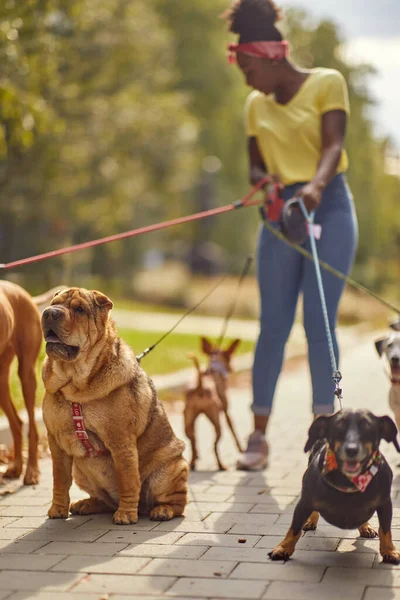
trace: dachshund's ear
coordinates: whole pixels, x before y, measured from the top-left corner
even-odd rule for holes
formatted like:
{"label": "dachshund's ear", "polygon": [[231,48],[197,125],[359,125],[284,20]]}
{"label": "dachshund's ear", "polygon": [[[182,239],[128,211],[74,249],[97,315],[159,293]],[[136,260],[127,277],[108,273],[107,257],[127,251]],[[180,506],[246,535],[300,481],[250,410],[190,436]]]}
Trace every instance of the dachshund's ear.
{"label": "dachshund's ear", "polygon": [[380,437],[389,443],[393,443],[397,451],[400,453],[400,448],[399,444],[397,440],[397,435],[398,431],[396,426],[393,420],[388,416],[384,416],[379,418],[380,426]]}
{"label": "dachshund's ear", "polygon": [[376,341],[375,342],[375,347],[380,357],[382,356],[383,351],[384,347],[384,343],[389,339],[387,337]]}
{"label": "dachshund's ear", "polygon": [[321,415],[316,418],[312,424],[309,430],[308,435],[308,439],[304,448],[304,452],[308,452],[312,448],[316,441],[325,439],[327,437],[328,427],[331,416],[325,415]]}

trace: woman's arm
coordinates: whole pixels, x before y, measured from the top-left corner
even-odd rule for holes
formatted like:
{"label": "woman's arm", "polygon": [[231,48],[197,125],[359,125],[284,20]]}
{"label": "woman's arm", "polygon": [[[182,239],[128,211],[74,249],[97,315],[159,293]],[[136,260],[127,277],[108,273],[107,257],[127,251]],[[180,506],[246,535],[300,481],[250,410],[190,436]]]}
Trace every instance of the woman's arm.
{"label": "woman's arm", "polygon": [[256,137],[249,137],[248,140],[249,171],[249,177],[251,185],[256,185],[260,180],[264,179],[267,175],[267,170],[263,159],[259,149]]}
{"label": "woman's arm", "polygon": [[305,205],[308,210],[315,210],[321,201],[322,194],[324,189],[335,175],[340,161],[344,140],[346,128],[347,116],[345,112],[341,110],[333,110],[322,115],[321,123],[322,133],[322,145],[321,156],[316,173],[312,181],[303,187],[300,194],[303,198]]}

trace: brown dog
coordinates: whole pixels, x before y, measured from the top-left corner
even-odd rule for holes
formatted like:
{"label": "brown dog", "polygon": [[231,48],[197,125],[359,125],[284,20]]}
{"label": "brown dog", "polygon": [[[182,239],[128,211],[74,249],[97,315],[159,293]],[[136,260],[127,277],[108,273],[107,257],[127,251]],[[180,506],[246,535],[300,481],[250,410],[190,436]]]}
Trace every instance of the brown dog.
{"label": "brown dog", "polygon": [[[47,428],[53,464],[53,502],[48,514],[50,518],[67,518],[70,510],[73,514],[87,514],[114,511],[113,521],[117,524],[136,523],[139,511],[154,520],[168,520],[183,513],[187,500],[187,486],[188,466],[182,455],[184,443],[176,438],[151,381],[140,367],[128,345],[119,338],[109,312],[113,304],[103,293],[76,288],[71,288],[56,295],[42,316],[42,328],[46,343],[46,358],[43,367],[43,379],[46,390],[43,406],[43,416]],[[69,491],[73,478],[80,488],[91,496],[70,505]]]}
{"label": "brown dog", "polygon": [[184,412],[185,432],[191,443],[192,449],[191,468],[194,469],[198,457],[195,433],[195,422],[200,414],[205,414],[214,426],[216,434],[214,448],[219,470],[225,470],[218,453],[218,443],[221,436],[220,413],[224,412],[229,427],[240,453],[242,450],[228,412],[227,379],[228,375],[231,371],[230,358],[239,345],[240,340],[235,340],[227,349],[222,350],[213,345],[209,340],[203,337],[201,340],[203,352],[209,356],[209,363],[205,372],[201,372],[198,360],[194,355],[190,355],[195,365],[198,377],[196,386],[187,390],[185,396],[185,407]]}
{"label": "brown dog", "polygon": [[37,383],[35,369],[41,345],[42,338],[38,305],[45,301],[49,302],[53,294],[48,292],[40,296],[32,298],[22,287],[7,281],[0,281],[0,406],[8,418],[14,442],[14,463],[8,467],[4,477],[9,478],[17,478],[21,475],[23,466],[22,455],[23,424],[12,402],[9,385],[9,372],[11,363],[16,355],[18,359],[18,373],[21,383],[25,403],[29,419],[29,445],[28,462],[24,479],[26,485],[37,484],[39,480],[39,473],[37,452],[38,436],[34,415],[36,387]]}

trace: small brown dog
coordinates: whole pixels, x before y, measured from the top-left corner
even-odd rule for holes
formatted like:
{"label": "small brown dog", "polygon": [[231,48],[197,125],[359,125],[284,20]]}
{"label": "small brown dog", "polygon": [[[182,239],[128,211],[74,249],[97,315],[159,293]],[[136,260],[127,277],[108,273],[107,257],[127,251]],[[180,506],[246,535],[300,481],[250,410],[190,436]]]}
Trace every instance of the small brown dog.
{"label": "small brown dog", "polygon": [[[67,518],[69,513],[83,515],[112,511],[115,524],[137,523],[138,513],[149,515],[152,520],[168,520],[183,514],[187,499],[188,464],[183,457],[184,443],[175,436],[162,405],[158,399],[152,382],[138,364],[130,347],[118,337],[114,323],[109,314],[113,305],[110,299],[102,293],[78,288],[70,288],[54,296],[50,306],[42,314],[42,326],[47,352],[42,374],[46,392],[43,405],[43,415],[47,429],[53,464],[53,501],[48,513],[50,518]],[[70,505],[69,491],[73,478],[80,488],[91,496]]]}
{"label": "small brown dog", "polygon": [[21,383],[25,405],[28,413],[29,421],[29,446],[28,461],[24,481],[25,485],[33,485],[39,482],[39,472],[37,452],[38,436],[34,415],[36,387],[37,385],[35,368],[40,350],[42,339],[38,306],[44,302],[49,302],[53,294],[51,291],[36,297],[32,297],[20,286],[7,281],[0,281],[0,406],[6,415],[9,422],[14,444],[14,462],[8,468],[3,477],[10,478],[17,478],[21,476],[23,465],[22,454],[23,424],[12,402],[9,384],[9,373],[11,364],[15,356],[18,358],[18,373]]}
{"label": "small brown dog", "polygon": [[195,433],[195,421],[201,413],[205,414],[214,426],[216,434],[214,448],[219,470],[226,470],[219,457],[218,444],[221,436],[220,413],[224,412],[227,422],[239,451],[243,452],[228,412],[227,381],[231,368],[230,359],[240,343],[238,339],[231,343],[227,349],[223,350],[213,345],[207,338],[201,337],[202,350],[209,358],[209,363],[205,372],[201,371],[198,359],[190,354],[197,370],[198,378],[196,386],[186,391],[184,412],[185,432],[191,443],[192,451],[191,466],[193,470],[198,457]]}

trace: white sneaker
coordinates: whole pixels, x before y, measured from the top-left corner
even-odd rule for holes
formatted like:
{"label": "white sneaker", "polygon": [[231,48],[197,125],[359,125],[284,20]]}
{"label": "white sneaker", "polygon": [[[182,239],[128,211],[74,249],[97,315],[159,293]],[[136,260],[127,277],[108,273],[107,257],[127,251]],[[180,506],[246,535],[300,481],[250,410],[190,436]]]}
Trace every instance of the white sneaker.
{"label": "white sneaker", "polygon": [[255,471],[264,469],[268,463],[268,458],[269,448],[265,438],[265,435],[259,431],[255,431],[249,436],[248,445],[246,450],[237,461],[237,470],[244,470]]}

